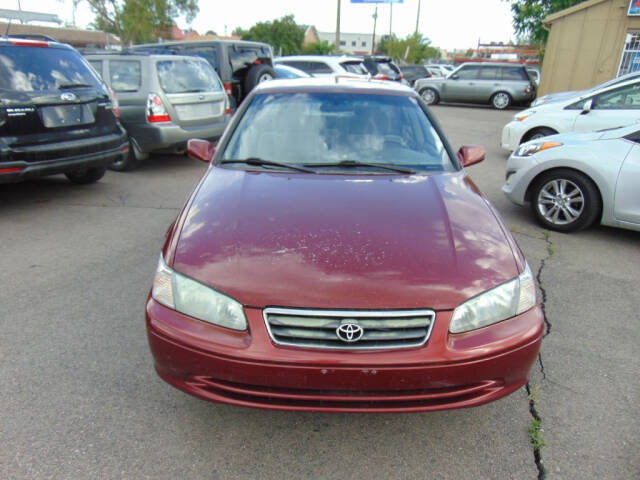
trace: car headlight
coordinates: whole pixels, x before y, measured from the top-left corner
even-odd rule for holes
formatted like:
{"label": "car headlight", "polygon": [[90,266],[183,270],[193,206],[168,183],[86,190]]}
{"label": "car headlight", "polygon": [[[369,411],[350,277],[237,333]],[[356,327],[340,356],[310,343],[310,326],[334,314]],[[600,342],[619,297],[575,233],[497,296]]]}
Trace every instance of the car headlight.
{"label": "car headlight", "polygon": [[473,330],[497,323],[520,314],[532,308],[536,303],[536,291],[534,277],[527,263],[524,271],[517,277],[477,296],[467,301],[455,309],[450,323],[449,332],[454,333],[461,333]]}
{"label": "car headlight", "polygon": [[236,330],[247,330],[247,324],[242,305],[233,299],[214,290],[169,268],[161,255],[154,280],[152,291],[152,298],[158,302],[172,309],[195,318],[217,325]]}
{"label": "car headlight", "polygon": [[522,121],[536,113],[535,110],[528,110],[515,115],[514,115],[513,119],[516,121]]}
{"label": "car headlight", "polygon": [[527,157],[548,149],[558,147],[564,145],[560,142],[537,142],[533,143],[528,143],[523,145],[518,148],[514,154],[514,156],[523,157]]}

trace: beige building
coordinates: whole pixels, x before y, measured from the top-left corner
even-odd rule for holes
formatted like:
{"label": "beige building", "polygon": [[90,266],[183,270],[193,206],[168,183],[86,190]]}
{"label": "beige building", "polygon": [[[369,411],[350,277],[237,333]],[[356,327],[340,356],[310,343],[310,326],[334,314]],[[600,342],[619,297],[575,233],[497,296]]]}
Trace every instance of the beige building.
{"label": "beige building", "polygon": [[640,2],[636,0],[589,0],[548,16],[544,22],[549,34],[542,70],[541,82],[538,95],[560,91],[585,89],[631,71],[640,70]]}

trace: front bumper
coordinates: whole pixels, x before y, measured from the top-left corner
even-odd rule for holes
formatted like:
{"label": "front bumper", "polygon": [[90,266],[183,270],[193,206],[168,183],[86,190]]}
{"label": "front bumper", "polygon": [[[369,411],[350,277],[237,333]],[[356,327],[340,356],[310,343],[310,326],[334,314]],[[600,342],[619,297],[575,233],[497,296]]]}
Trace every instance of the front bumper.
{"label": "front bumper", "polygon": [[78,170],[86,170],[94,168],[106,168],[118,158],[128,153],[129,145],[125,132],[104,136],[37,146],[17,148],[9,150],[0,162],[0,184],[11,183]]}
{"label": "front bumper", "polygon": [[514,151],[519,147],[520,143],[524,130],[522,127],[522,122],[512,121],[503,127],[501,138],[501,147],[506,150],[510,152]]}
{"label": "front bumper", "polygon": [[189,127],[180,126],[173,123],[161,123],[153,124],[149,123],[139,124],[126,124],[125,127],[130,135],[135,141],[142,153],[177,150],[185,150],[188,139],[199,138],[211,141],[217,141],[222,135],[230,119],[230,115],[225,115],[223,120],[214,123]]}
{"label": "front bumper", "polygon": [[523,314],[495,325],[464,334],[452,335],[447,332],[452,311],[438,312],[429,341],[422,347],[388,351],[333,351],[276,346],[271,340],[265,327],[260,309],[245,308],[250,331],[238,332],[211,325],[176,312],[149,299],[146,310],[147,332],[156,370],[165,381],[186,392],[207,400],[235,405],[283,410],[353,412],[399,412],[426,411],[475,406],[495,400],[516,390],[526,383],[530,369],[538,354],[543,331],[543,314],[538,306]]}

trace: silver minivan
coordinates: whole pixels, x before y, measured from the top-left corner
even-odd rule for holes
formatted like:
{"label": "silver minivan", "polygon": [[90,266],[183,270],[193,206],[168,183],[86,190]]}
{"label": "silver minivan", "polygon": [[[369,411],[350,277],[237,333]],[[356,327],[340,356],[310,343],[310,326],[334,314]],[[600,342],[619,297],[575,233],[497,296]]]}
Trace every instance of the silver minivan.
{"label": "silver minivan", "polygon": [[121,122],[128,133],[131,147],[129,156],[115,162],[111,168],[115,170],[129,170],[134,168],[152,152],[180,153],[185,151],[187,141],[191,138],[204,138],[216,141],[222,134],[230,118],[229,101],[219,77],[208,62],[202,58],[175,55],[121,54],[98,53],[84,56],[114,92],[119,104]]}
{"label": "silver minivan", "polygon": [[463,64],[444,78],[428,78],[417,80],[414,87],[420,94],[427,104],[433,105],[439,102],[477,103],[490,104],[495,108],[500,110],[508,108],[511,104],[529,104],[536,96],[536,82],[531,76],[524,64],[515,64],[491,62],[472,62]]}

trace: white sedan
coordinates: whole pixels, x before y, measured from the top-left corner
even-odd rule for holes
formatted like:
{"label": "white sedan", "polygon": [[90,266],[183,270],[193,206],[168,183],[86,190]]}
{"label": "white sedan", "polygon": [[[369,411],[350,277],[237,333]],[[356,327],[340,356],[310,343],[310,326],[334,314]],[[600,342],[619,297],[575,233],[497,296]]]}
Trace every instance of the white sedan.
{"label": "white sedan", "polygon": [[549,229],[565,232],[583,229],[596,222],[606,225],[640,231],[640,124],[625,127],[593,132],[555,135],[525,143],[512,154],[507,163],[506,182],[501,189],[509,199],[519,205],[530,204],[533,214],[542,226]]}
{"label": "white sedan", "polygon": [[512,121],[503,128],[501,143],[502,148],[511,151],[516,150],[522,143],[558,133],[562,133],[574,131],[590,131],[599,129],[617,127],[627,125],[640,121],[640,79],[635,79],[560,101],[545,104],[519,112],[514,116]]}

